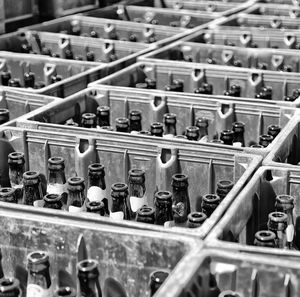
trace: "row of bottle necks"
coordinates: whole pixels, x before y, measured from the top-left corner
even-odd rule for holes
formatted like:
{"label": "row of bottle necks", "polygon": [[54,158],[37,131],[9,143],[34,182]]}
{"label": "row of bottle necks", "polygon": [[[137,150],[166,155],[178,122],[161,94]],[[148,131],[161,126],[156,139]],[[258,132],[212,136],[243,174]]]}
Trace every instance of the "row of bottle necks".
{"label": "row of bottle necks", "polygon": [[111,209],[109,209],[104,166],[98,163],[91,164],[88,168],[88,174],[87,191],[85,191],[85,180],[81,177],[70,177],[67,181],[65,175],[65,160],[61,157],[51,157],[48,161],[48,177],[46,190],[42,190],[45,186],[38,172],[30,171],[25,171],[25,163],[24,154],[20,152],[13,152],[8,155],[10,187],[0,188],[0,201],[4,202],[17,203],[72,212],[85,212],[96,213],[102,216],[107,216],[115,220],[133,220],[146,223],[169,226],[178,225],[193,228],[201,226],[227,195],[234,185],[230,180],[220,180],[217,184],[216,194],[208,194],[198,199],[196,208],[202,211],[191,212],[187,175],[179,173],[172,176],[172,191],[157,190],[154,195],[154,207],[150,207],[146,196],[145,171],[137,168],[129,170],[128,184],[120,182],[114,183],[111,187],[110,195],[112,202]]}
{"label": "row of bottle necks", "polygon": [[[2,262],[0,266],[0,293],[1,297],[55,297],[65,296],[74,297],[80,296],[91,297],[103,297],[103,289],[100,284],[101,275],[100,273],[98,261],[93,259],[85,259],[78,262],[76,266],[77,270],[77,285],[75,289],[73,286],[73,282],[55,290],[50,272],[50,260],[49,253],[44,251],[34,251],[27,255],[27,271],[22,271],[22,275],[19,276],[20,280],[14,277],[12,278],[5,277],[5,272],[3,271]],[[153,296],[169,275],[168,272],[161,270],[154,270],[149,277],[149,296]],[[126,297],[127,295],[124,288],[118,281],[110,277],[104,280],[104,292],[106,292],[107,297],[115,296]],[[27,279],[26,283],[21,282]]]}

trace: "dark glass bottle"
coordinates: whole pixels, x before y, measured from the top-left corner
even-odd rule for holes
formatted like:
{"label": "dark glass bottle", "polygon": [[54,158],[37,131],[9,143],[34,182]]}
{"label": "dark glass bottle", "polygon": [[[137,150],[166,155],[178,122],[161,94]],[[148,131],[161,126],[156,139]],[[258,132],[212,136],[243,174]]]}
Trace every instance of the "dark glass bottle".
{"label": "dark glass bottle", "polygon": [[188,215],[188,227],[191,228],[197,228],[201,226],[207,218],[207,215],[203,212],[193,212]]}
{"label": "dark glass bottle", "polygon": [[108,106],[101,106],[97,107],[97,125],[101,127],[106,126],[110,126],[110,107]]}
{"label": "dark glass bottle", "polygon": [[106,212],[105,205],[102,201],[88,201],[86,204],[86,208],[88,213],[89,212],[97,214],[101,216],[105,216]]}
{"label": "dark glass bottle", "polygon": [[90,62],[94,62],[95,60],[95,53],[92,51],[88,51],[86,54],[86,60]]}
{"label": "dark glass bottle", "polygon": [[234,184],[232,181],[226,180],[221,180],[217,182],[217,185],[216,194],[220,197],[221,201],[222,201],[231,190],[233,188]]}
{"label": "dark glass bottle", "polygon": [[54,297],[77,297],[77,294],[75,289],[71,287],[61,287],[55,292]]}
{"label": "dark glass bottle", "polygon": [[141,208],[143,205],[147,205],[147,198],[145,195],[146,190],[145,183],[145,171],[140,169],[131,169],[129,172],[128,180],[129,192],[129,201],[128,205],[130,206],[130,215],[131,219],[135,219],[137,210]]}
{"label": "dark glass bottle", "polygon": [[187,217],[190,212],[190,203],[188,191],[188,176],[184,174],[174,174],[172,177],[172,184],[173,204],[172,206],[173,216],[175,224],[182,224],[186,222],[187,221]]}
{"label": "dark glass bottle", "polygon": [[259,144],[263,146],[263,147],[267,147],[273,140],[274,139],[273,136],[266,134],[264,134],[260,136],[259,139]]}
{"label": "dark glass bottle", "polygon": [[137,132],[142,130],[142,112],[139,110],[132,110],[131,112],[130,110],[129,120],[130,132],[134,131],[138,131]]}
{"label": "dark glass bottle", "polygon": [[21,202],[21,201],[23,197],[23,175],[25,171],[25,162],[24,153],[18,152],[13,152],[8,155],[9,175],[11,187],[15,189],[16,190],[15,194],[18,201]]}
{"label": "dark glass bottle", "polygon": [[62,80],[64,78],[60,75],[55,75],[51,76],[51,83],[53,84],[58,82]]}
{"label": "dark glass bottle", "polygon": [[126,118],[117,118],[116,121],[116,131],[118,132],[122,132],[129,133],[129,120]]}
{"label": "dark glass bottle", "polygon": [[194,88],[194,93],[198,94],[202,94],[211,95],[213,94],[213,85],[211,84],[206,83],[202,83],[201,86],[195,89]]}
{"label": "dark glass bottle", "polygon": [[64,55],[65,53],[65,59],[70,59],[70,60],[74,59],[74,57],[73,53],[70,49],[66,49]]}
{"label": "dark glass bottle", "polygon": [[1,125],[9,121],[10,117],[10,115],[9,110],[4,108],[0,108],[0,125]]}
{"label": "dark glass bottle", "polygon": [[46,208],[59,210],[62,209],[63,205],[62,200],[61,202],[62,198],[59,194],[46,194],[44,197],[44,206],[42,207]]}
{"label": "dark glass bottle", "polygon": [[254,244],[255,246],[270,247],[274,248],[275,246],[275,241],[276,237],[275,233],[269,230],[262,230],[255,233],[255,237]]}
{"label": "dark glass bottle", "polygon": [[24,75],[24,87],[27,88],[34,88],[35,84],[35,74],[32,72],[25,72]]}
{"label": "dark glass bottle", "polygon": [[151,135],[159,137],[163,137],[164,130],[163,128],[163,124],[159,122],[155,122],[151,124],[151,128],[150,129]]}
{"label": "dark glass bottle", "polygon": [[85,210],[85,196],[84,191],[85,187],[84,183],[84,179],[80,177],[72,177],[68,179],[68,183],[67,187],[68,191],[68,198],[67,207],[70,213],[71,212],[80,212]]}
{"label": "dark glass bottle", "polygon": [[276,237],[275,242],[275,246],[278,248],[282,248],[286,247],[287,242],[286,237],[286,231],[288,218],[286,214],[281,212],[273,212],[269,214],[268,227],[269,230],[275,233]]}
{"label": "dark glass bottle", "polygon": [[9,82],[11,78],[11,73],[8,71],[2,71],[1,74],[1,82],[2,86],[8,86],[9,84]]}
{"label": "dark glass bottle", "polygon": [[88,259],[86,260],[80,261],[77,265],[77,274],[79,282],[79,296],[84,297],[102,297],[102,293],[99,280],[99,275],[98,263],[96,260]]}
{"label": "dark glass bottle", "polygon": [[146,205],[145,205],[138,209],[138,210],[136,214],[136,221],[139,222],[151,224],[155,224],[155,209]]}
{"label": "dark glass bottle", "polygon": [[245,147],[244,133],[245,129],[245,124],[242,122],[234,122],[232,125],[232,131],[234,132],[233,137],[233,145],[239,147]]}
{"label": "dark glass bottle", "polygon": [[204,117],[200,117],[196,119],[195,127],[196,125],[199,129],[199,139],[203,138],[204,137],[208,136],[208,125],[209,127],[208,119]]}
{"label": "dark glass bottle", "polygon": [[272,136],[273,138],[274,140],[276,136],[280,133],[281,129],[282,128],[278,125],[272,125],[268,126],[267,134]]}
{"label": "dark glass bottle", "polygon": [[194,141],[198,141],[199,137],[199,128],[196,126],[188,126],[190,127],[186,127],[186,131],[185,136],[186,136],[188,140]]}
{"label": "dark glass bottle", "polygon": [[212,216],[211,215],[218,206],[220,204],[221,200],[219,196],[215,194],[208,194],[203,196],[202,201],[201,208],[202,206],[202,212],[208,217]]}
{"label": "dark glass bottle", "polygon": [[23,195],[23,204],[26,205],[37,205],[35,204],[40,202],[39,201],[43,200],[43,196],[41,184],[40,177],[39,173],[34,171],[26,171],[28,172],[24,172],[23,177],[24,190]]}
{"label": "dark glass bottle", "polygon": [[21,83],[20,79],[15,78],[11,78],[8,83],[9,88],[10,87],[14,87],[19,88],[21,87]]}
{"label": "dark glass bottle", "polygon": [[155,223],[158,225],[163,225],[167,222],[169,222],[173,220],[172,206],[172,193],[168,191],[159,191],[155,193],[155,198],[154,202],[155,208]]}
{"label": "dark glass bottle", "polygon": [[0,200],[1,202],[18,203],[17,196],[16,198],[15,192],[16,192],[14,188],[10,188],[6,187],[7,188],[0,188]]}
{"label": "dark glass bottle", "polygon": [[145,81],[146,85],[147,83],[147,88],[150,89],[156,89],[157,83],[155,79],[151,78],[146,78]]}
{"label": "dark glass bottle", "polygon": [[116,183],[111,186],[112,207],[110,213],[110,217],[114,219],[115,220],[130,220],[130,212],[129,208],[127,204],[128,190],[128,186],[124,183]]}
{"label": "dark glass bottle", "polygon": [[174,79],[171,84],[165,86],[165,91],[182,92],[183,92],[184,88],[184,84],[183,81],[175,79]]}
{"label": "dark glass bottle", "polygon": [[167,278],[169,275],[169,273],[164,271],[155,271],[151,273],[150,278],[150,285],[149,283],[150,291],[150,296],[152,296],[156,293],[163,283]]}
{"label": "dark glass bottle", "polygon": [[226,96],[240,97],[241,95],[241,87],[238,85],[234,85],[230,86],[229,90],[225,91],[224,94]]}
{"label": "dark glass bottle", "polygon": [[20,297],[22,296],[22,292],[20,287],[20,283],[18,279],[14,278],[3,278],[1,279],[0,280],[0,296],[3,297]]}
{"label": "dark glass bottle", "polygon": [[231,130],[223,130],[222,132],[221,130],[220,140],[222,140],[225,145],[233,145],[234,136],[234,132]]}
{"label": "dark glass bottle", "polygon": [[103,165],[99,163],[94,163],[88,166],[88,186],[87,197],[89,201],[101,201],[105,198],[107,198],[106,186],[105,177],[105,170]]}
{"label": "dark glass bottle", "polygon": [[176,128],[177,119],[176,118],[176,114],[172,113],[166,113],[163,118],[164,124],[164,137],[169,138],[171,138],[177,135]]}
{"label": "dark glass bottle", "polygon": [[87,128],[96,128],[96,115],[93,113],[84,113],[83,115],[82,113],[81,125],[82,127]]}
{"label": "dark glass bottle", "polygon": [[28,273],[27,288],[26,297],[45,296],[53,296],[52,284],[49,270],[50,266],[49,257],[47,253],[42,251],[37,251],[30,253],[27,257],[27,267]]}

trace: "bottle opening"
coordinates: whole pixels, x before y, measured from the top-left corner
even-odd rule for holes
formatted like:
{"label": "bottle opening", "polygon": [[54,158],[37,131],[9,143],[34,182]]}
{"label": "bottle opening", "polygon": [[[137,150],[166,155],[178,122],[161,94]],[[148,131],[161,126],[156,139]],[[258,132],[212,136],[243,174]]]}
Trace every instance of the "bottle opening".
{"label": "bottle opening", "polygon": [[91,271],[97,269],[98,263],[96,260],[88,259],[86,260],[84,260],[78,263],[78,266],[79,270],[84,271],[84,272]]}
{"label": "bottle opening", "polygon": [[0,188],[0,193],[9,193],[13,191],[13,189],[11,188]]}
{"label": "bottle opening", "polygon": [[104,204],[100,201],[91,201],[93,202],[88,202],[88,205],[91,207],[97,207],[102,205]]}
{"label": "bottle opening", "polygon": [[14,284],[13,280],[8,279],[4,279],[0,284],[2,286],[10,286]]}
{"label": "bottle opening", "polygon": [[203,200],[204,200],[209,203],[214,203],[220,201],[220,197],[218,195],[214,194],[208,194],[203,196]]}
{"label": "bottle opening", "polygon": [[46,252],[40,251],[35,251],[37,252],[33,252],[28,255],[28,262],[31,263],[37,264],[42,263],[44,263],[48,261],[49,259],[48,254]]}
{"label": "bottle opening", "polygon": [[141,169],[131,169],[129,172],[130,175],[139,176],[146,174],[145,173],[145,171]]}
{"label": "bottle opening", "polygon": [[39,173],[34,171],[28,171],[24,173],[23,176],[25,179],[35,179],[39,177]]}
{"label": "bottle opening", "polygon": [[22,158],[24,157],[24,153],[20,152],[14,152],[9,154],[9,158],[13,159],[17,159]]}
{"label": "bottle opening", "polygon": [[165,280],[168,277],[169,273],[162,271],[156,271],[151,274],[151,281],[155,283],[162,284]]}
{"label": "bottle opening", "polygon": [[288,195],[278,195],[276,198],[277,201],[281,203],[292,203],[294,202],[294,198],[292,196]]}
{"label": "bottle opening", "polygon": [[171,192],[167,191],[160,191],[156,193],[156,196],[160,199],[168,199],[172,197],[172,196]]}
{"label": "bottle opening", "polygon": [[56,164],[60,164],[64,162],[64,159],[61,157],[53,157],[49,158],[49,163]]}
{"label": "bottle opening", "polygon": [[102,164],[98,163],[94,163],[90,165],[89,164],[89,169],[95,171],[100,171],[104,169],[104,166]]}
{"label": "bottle opening", "polygon": [[58,289],[58,296],[71,296],[73,294],[73,290],[69,287],[64,287],[66,288],[62,288]]}

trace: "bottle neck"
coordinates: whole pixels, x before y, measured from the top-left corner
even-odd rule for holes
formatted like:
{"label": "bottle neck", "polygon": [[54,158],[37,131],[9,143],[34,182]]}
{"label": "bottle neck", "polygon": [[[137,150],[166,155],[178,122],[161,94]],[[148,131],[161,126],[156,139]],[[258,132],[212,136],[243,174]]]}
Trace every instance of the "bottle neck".
{"label": "bottle neck", "polygon": [[141,120],[130,120],[130,132],[134,131],[138,131],[138,132],[142,130],[142,127]]}
{"label": "bottle neck", "polygon": [[78,190],[69,190],[68,201],[68,206],[70,206],[79,207],[80,208],[84,206],[85,198],[84,192],[83,188],[82,190],[76,189]]}
{"label": "bottle neck", "polygon": [[28,282],[27,293],[29,288],[29,287],[32,283],[32,285],[37,285],[46,290],[50,288],[51,286],[51,279],[50,274],[49,267],[37,272],[30,270],[29,273],[28,278]]}
{"label": "bottle neck", "polygon": [[201,139],[203,137],[208,135],[208,127],[199,127],[199,139]]}
{"label": "bottle neck", "polygon": [[49,169],[48,182],[48,184],[64,184],[66,183],[66,179],[65,174],[63,169],[57,170]]}
{"label": "bottle neck", "polygon": [[90,278],[82,276],[79,277],[80,296],[83,297],[101,297],[102,295],[99,282],[97,278]]}
{"label": "bottle neck", "polygon": [[9,166],[9,176],[11,184],[11,186],[20,185],[24,184],[23,183],[23,173],[25,172],[25,168],[24,164],[18,164],[10,163]]}
{"label": "bottle neck", "polygon": [[43,199],[43,195],[41,185],[38,181],[38,183],[27,185],[26,184],[24,185],[23,204],[26,205],[34,205],[34,202],[38,200],[42,200]]}
{"label": "bottle neck", "polygon": [[177,134],[176,128],[176,124],[169,124],[167,123],[165,124],[164,135],[171,135],[176,136]]}
{"label": "bottle neck", "polygon": [[173,215],[175,223],[183,223],[187,221],[187,217],[190,212],[190,204],[188,192],[188,187],[174,187],[173,185],[173,208],[172,206],[173,211]]}
{"label": "bottle neck", "polygon": [[164,225],[165,222],[172,221],[173,219],[172,205],[172,201],[171,200],[168,202],[161,202],[157,199],[155,199],[155,223],[158,225]]}
{"label": "bottle neck", "polygon": [[113,195],[112,193],[112,205],[111,212],[115,213],[118,212],[122,212],[124,216],[123,219],[128,220],[130,219],[129,209],[128,209],[126,201],[127,197],[127,194],[122,194],[121,196],[119,192],[118,195]]}
{"label": "bottle neck", "polygon": [[110,126],[110,116],[109,114],[105,115],[100,115],[99,113],[98,118],[98,124],[100,127],[105,126]]}
{"label": "bottle neck", "polygon": [[245,145],[244,136],[244,132],[242,131],[240,132],[234,132],[234,136],[233,143],[240,144],[240,146],[244,147]]}
{"label": "bottle neck", "polygon": [[107,189],[106,188],[105,177],[104,175],[91,172],[89,172],[88,179],[88,187],[90,187],[95,186],[101,188],[103,190]]}

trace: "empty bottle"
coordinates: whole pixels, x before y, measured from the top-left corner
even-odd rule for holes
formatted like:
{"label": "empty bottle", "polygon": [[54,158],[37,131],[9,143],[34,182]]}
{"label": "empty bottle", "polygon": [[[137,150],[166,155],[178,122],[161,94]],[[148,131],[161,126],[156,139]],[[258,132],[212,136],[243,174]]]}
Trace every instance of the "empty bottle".
{"label": "empty bottle", "polygon": [[188,126],[187,128],[186,126],[185,136],[186,136],[188,140],[194,141],[198,141],[199,137],[199,128],[196,126]]}
{"label": "empty bottle", "polygon": [[137,132],[142,130],[142,112],[139,110],[131,110],[129,116],[129,122],[130,132]]}
{"label": "empty bottle", "polygon": [[276,136],[280,133],[281,129],[282,128],[278,125],[272,125],[268,126],[267,134],[272,136],[273,138],[274,140]]}
{"label": "empty bottle", "polygon": [[54,297],[77,297],[77,293],[75,289],[71,287],[61,287],[54,293]]}
{"label": "empty bottle", "polygon": [[275,242],[275,246],[278,248],[285,248],[287,243],[286,235],[286,231],[288,218],[286,214],[282,212],[273,212],[269,214],[268,225],[268,229],[273,232],[275,233],[276,237]]}
{"label": "empty bottle", "polygon": [[24,75],[24,87],[27,88],[34,88],[35,84],[35,74],[32,72],[25,72]]}
{"label": "empty bottle", "polygon": [[228,180],[221,180],[217,182],[217,185],[216,194],[220,197],[221,201],[224,199],[231,190],[233,188],[234,184],[232,181]]}
{"label": "empty bottle", "polygon": [[188,191],[188,176],[184,174],[174,174],[172,177],[172,184],[173,204],[172,208],[173,214],[173,216],[175,224],[183,224],[187,221],[187,217],[190,212],[190,203]]}
{"label": "empty bottle", "polygon": [[15,78],[11,78],[8,83],[9,88],[10,87],[14,87],[19,88],[21,87],[21,83],[20,79]]}
{"label": "empty bottle", "polygon": [[226,96],[240,97],[241,95],[241,87],[238,85],[234,85],[230,86],[229,90],[225,91],[224,94]]}
{"label": "empty bottle", "polygon": [[3,278],[1,279],[0,280],[0,296],[3,297],[20,297],[22,296],[22,292],[20,287],[20,283],[18,279],[14,278]]}
{"label": "empty bottle", "polygon": [[274,248],[275,246],[275,241],[276,237],[275,233],[269,230],[262,230],[255,233],[255,237],[254,244],[255,246],[270,247]]}
{"label": "empty bottle", "polygon": [[99,163],[94,163],[88,166],[88,186],[87,197],[89,201],[101,201],[105,198],[107,199],[106,185],[105,178],[105,170],[103,165]]}
{"label": "empty bottle", "polygon": [[232,130],[234,134],[233,135],[233,146],[240,147],[245,147],[244,133],[245,129],[245,124],[242,122],[234,122],[232,125]]}
{"label": "empty bottle", "polygon": [[140,169],[131,169],[129,172],[128,180],[129,192],[129,197],[130,215],[131,219],[135,219],[137,210],[141,208],[143,205],[147,205],[147,198],[145,195],[146,190],[145,183],[145,171]]}
{"label": "empty bottle", "polygon": [[101,106],[97,107],[97,125],[100,127],[106,126],[110,126],[110,107],[108,106]]}
{"label": "empty bottle", "polygon": [[26,295],[27,297],[46,296],[53,296],[52,284],[50,274],[50,270],[49,272],[50,266],[49,257],[47,253],[43,251],[37,251],[30,253],[27,257],[27,263],[28,277]]}
{"label": "empty bottle", "polygon": [[62,199],[61,195],[57,194],[46,194],[43,199],[44,200],[44,204],[43,207],[46,208],[52,209],[61,210],[63,206]]}
{"label": "empty bottle", "polygon": [[127,204],[128,190],[128,186],[124,183],[116,183],[111,186],[112,207],[110,213],[110,217],[115,220],[130,220],[130,212],[129,208]]}
{"label": "empty bottle", "polygon": [[176,118],[176,114],[172,113],[166,113],[163,118],[164,126],[164,133],[163,137],[170,138],[172,138],[177,135],[176,128],[177,119]]}
{"label": "empty bottle", "polygon": [[172,203],[172,193],[168,191],[159,191],[155,193],[154,206],[155,204],[155,224],[159,225],[163,225],[168,222],[170,222],[173,220]]}
{"label": "empty bottle", "polygon": [[183,81],[176,79],[174,79],[171,84],[165,86],[165,91],[182,92],[184,91],[184,85]]}
{"label": "empty bottle", "polygon": [[11,78],[11,72],[7,71],[2,71],[1,74],[1,82],[2,86],[8,86],[9,84],[9,82]]}
{"label": "empty bottle", "polygon": [[146,205],[145,205],[138,209],[138,210],[136,214],[136,221],[139,222],[151,224],[155,224],[155,209]]}
{"label": "empty bottle", "polygon": [[82,113],[81,125],[82,127],[87,128],[96,128],[97,123],[96,120],[96,115],[93,113],[84,113],[83,115]]}
{"label": "empty bottle", "polygon": [[191,228],[197,228],[201,227],[201,226],[205,221],[207,219],[207,215],[205,213],[201,212],[191,212],[188,216],[188,227]]}
{"label": "empty bottle", "polygon": [[150,278],[150,296],[152,296],[156,293],[163,283],[167,278],[169,275],[169,273],[164,271],[155,271],[151,273]]}
{"label": "empty bottle", "polygon": [[122,132],[129,133],[129,120],[126,118],[117,118],[116,121],[116,131],[118,132]]}
{"label": "empty bottle", "polygon": [[220,289],[219,288],[214,274],[210,273],[209,276],[209,285],[207,297],[215,297],[219,296],[220,292]]}
{"label": "empty bottle", "polygon": [[274,138],[273,137],[273,136],[266,134],[264,134],[260,136],[259,139],[259,144],[263,146],[265,148],[272,142]]}
{"label": "empty bottle", "polygon": [[21,201],[23,197],[23,175],[25,171],[25,162],[24,153],[20,152],[13,152],[8,155],[9,175],[11,187],[15,189],[15,194],[18,201],[21,202]]}
{"label": "empty bottle", "polygon": [[0,108],[0,125],[1,125],[9,121],[10,117],[10,115],[9,110],[4,108]]}
{"label": "empty bottle", "polygon": [[213,85],[211,84],[205,83],[201,83],[201,86],[200,87],[195,89],[194,92],[194,93],[198,94],[202,94],[211,95],[213,94]]}
{"label": "empty bottle", "polygon": [[33,205],[38,206],[38,203],[43,200],[43,194],[41,184],[40,176],[38,172],[32,171],[26,171],[28,172],[24,172],[23,177],[24,190],[23,195],[23,204],[26,205]]}
{"label": "empty bottle", "polygon": [[6,187],[7,188],[0,188],[0,201],[3,202],[14,203],[18,203],[17,196],[16,198],[15,192],[16,192],[14,188],[10,188]]}
{"label": "empty bottle", "polygon": [[85,187],[84,183],[84,179],[80,177],[72,177],[68,179],[68,183],[67,187],[68,191],[68,196],[67,207],[69,212],[80,212],[85,211],[85,196],[84,191]]}
{"label": "empty bottle", "polygon": [[202,212],[208,217],[212,216],[211,215],[218,206],[220,204],[221,200],[219,196],[215,194],[207,194],[203,196],[202,201],[201,208],[202,206]]}
{"label": "empty bottle", "polygon": [[223,144],[228,145],[233,145],[234,137],[234,132],[231,130],[223,130],[222,132],[221,130],[220,140],[224,141],[223,142]]}
{"label": "empty bottle", "polygon": [[79,282],[79,296],[86,297],[102,297],[102,291],[100,285],[99,279],[99,275],[100,275],[98,267],[99,265],[97,261],[92,259],[88,259],[86,260],[80,261],[77,265],[77,274]]}
{"label": "empty bottle", "polygon": [[164,130],[163,128],[163,124],[159,122],[155,122],[151,124],[151,128],[150,129],[151,135],[159,137],[163,137]]}
{"label": "empty bottle", "polygon": [[99,201],[88,201],[86,204],[86,208],[87,212],[93,213],[97,214],[101,216],[105,216],[106,212],[106,207],[104,203],[105,202]]}
{"label": "empty bottle", "polygon": [[199,139],[203,139],[201,138],[206,137],[208,136],[208,129],[209,123],[207,118],[203,117],[200,117],[196,119],[195,126],[197,126],[199,129]]}

